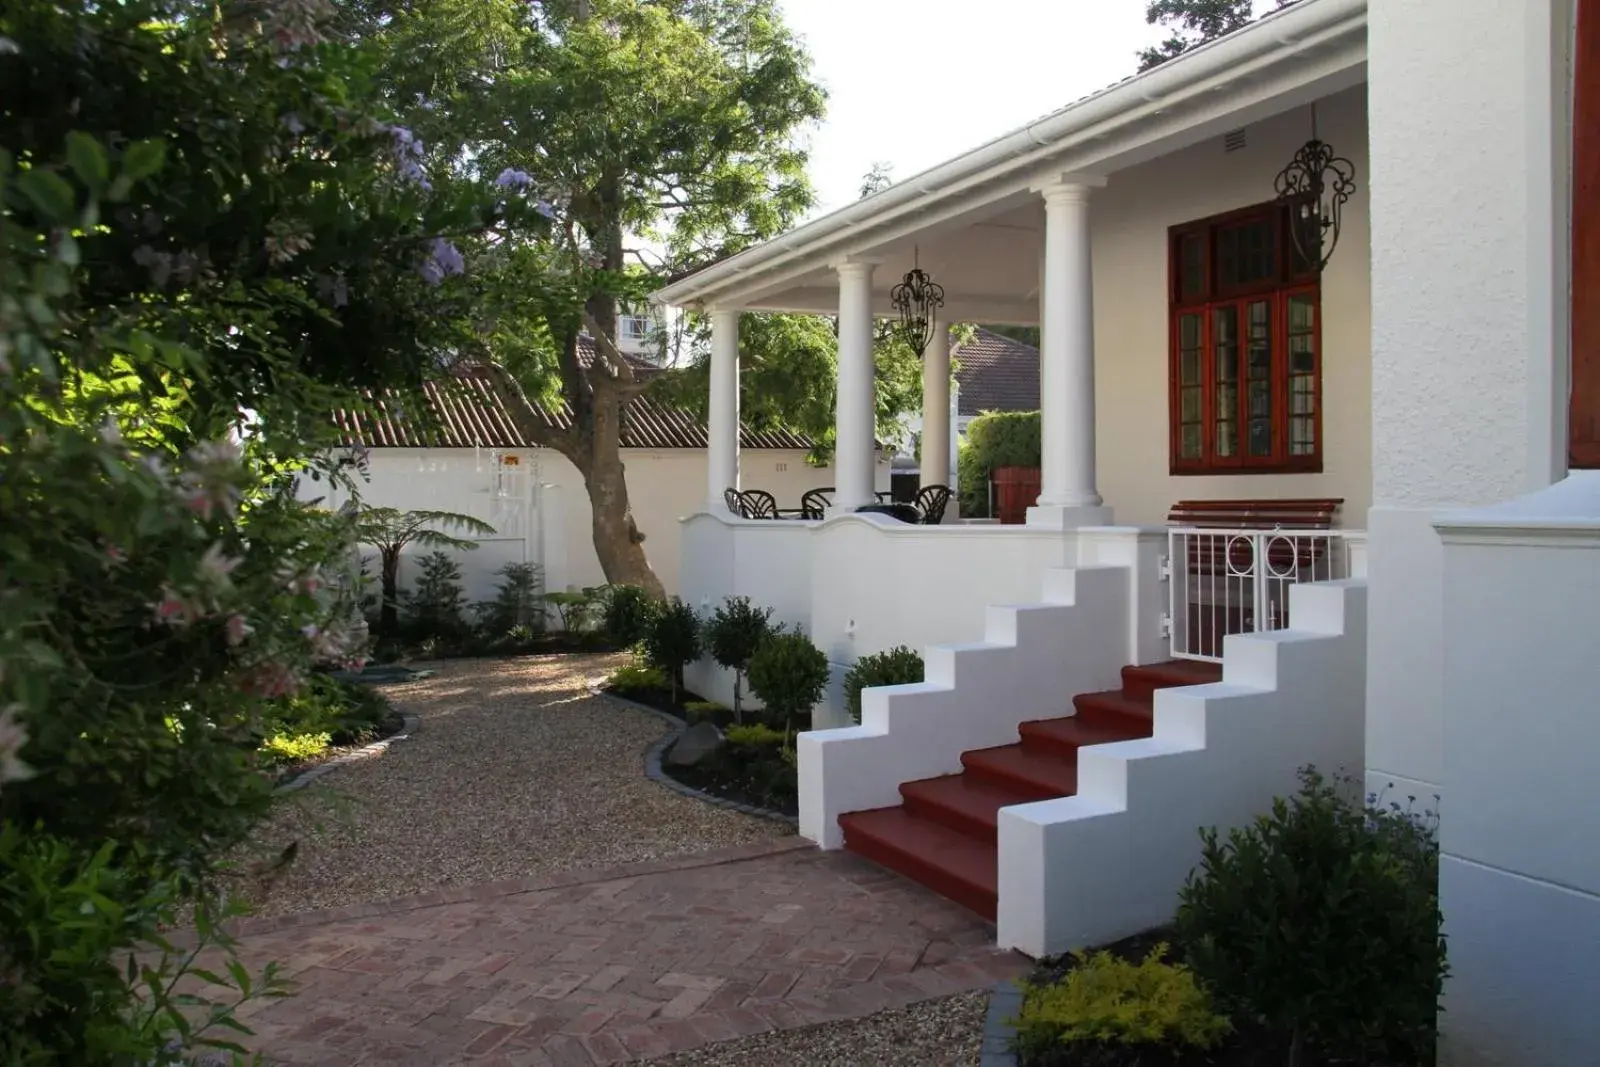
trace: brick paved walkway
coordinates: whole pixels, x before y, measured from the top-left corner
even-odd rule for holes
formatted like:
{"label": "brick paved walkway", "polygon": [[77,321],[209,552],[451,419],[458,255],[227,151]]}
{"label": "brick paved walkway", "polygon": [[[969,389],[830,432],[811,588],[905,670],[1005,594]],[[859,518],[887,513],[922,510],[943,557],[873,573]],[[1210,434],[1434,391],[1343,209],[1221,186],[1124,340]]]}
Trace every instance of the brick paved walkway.
{"label": "brick paved walkway", "polygon": [[297,984],[297,996],[249,1005],[244,1014],[269,1062],[300,1065],[406,1064],[427,1067],[462,1064],[502,1067],[579,1067],[649,1057],[753,1033],[860,1016],[927,998],[978,988],[1022,972],[1024,959],[992,948],[992,930],[960,907],[850,855],[820,852],[795,838],[779,842],[600,872],[436,893],[404,902],[247,922],[239,930],[246,962],[279,961]]}

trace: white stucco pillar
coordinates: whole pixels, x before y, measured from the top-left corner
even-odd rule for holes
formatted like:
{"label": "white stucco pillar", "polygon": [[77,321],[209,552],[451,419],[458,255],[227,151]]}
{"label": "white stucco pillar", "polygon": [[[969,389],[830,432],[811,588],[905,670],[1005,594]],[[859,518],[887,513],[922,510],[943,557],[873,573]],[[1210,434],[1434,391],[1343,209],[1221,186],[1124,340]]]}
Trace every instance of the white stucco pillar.
{"label": "white stucco pillar", "polygon": [[872,262],[852,261],[838,265],[839,302],[838,377],[836,399],[835,484],[833,507],[847,513],[862,505],[874,502],[875,374],[873,355]]}
{"label": "white stucco pillar", "polygon": [[1093,293],[1088,199],[1097,181],[1062,180],[1041,188],[1046,205],[1044,270],[1041,288],[1041,490],[1037,506],[1029,510],[1028,524],[1062,528],[1109,523],[1111,510],[1104,508],[1096,484]]}
{"label": "white stucco pillar", "polygon": [[950,421],[951,363],[949,323],[937,321],[923,363],[922,434],[919,464],[921,485],[950,485]]}
{"label": "white stucco pillar", "polygon": [[708,504],[713,511],[725,508],[724,493],[727,488],[739,488],[739,357],[738,342],[740,314],[738,309],[716,308],[711,311],[712,333],[708,423]]}

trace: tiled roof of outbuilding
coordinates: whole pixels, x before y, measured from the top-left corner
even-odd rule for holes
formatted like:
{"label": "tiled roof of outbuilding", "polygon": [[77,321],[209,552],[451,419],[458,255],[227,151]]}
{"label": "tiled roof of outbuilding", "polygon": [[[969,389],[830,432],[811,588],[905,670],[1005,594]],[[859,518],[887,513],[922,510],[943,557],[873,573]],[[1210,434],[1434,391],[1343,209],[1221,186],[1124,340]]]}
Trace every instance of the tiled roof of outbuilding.
{"label": "tiled roof of outbuilding", "polygon": [[[420,393],[428,408],[427,414],[406,409],[408,397],[414,404],[415,394],[404,395],[393,389],[371,396],[368,409],[336,409],[333,417],[347,444],[380,447],[536,448],[527,418],[558,430],[572,425],[572,411],[564,402],[557,408],[531,402],[487,367],[463,367],[449,378],[425,382]],[[622,445],[626,448],[706,448],[709,438],[705,424],[686,410],[641,395],[630,400],[623,414]],[[812,449],[811,440],[786,430],[758,431],[742,426],[740,446],[744,449]],[[585,338],[579,354],[586,365],[593,357],[592,343]],[[646,375],[657,371],[651,364],[635,360],[635,369]]]}

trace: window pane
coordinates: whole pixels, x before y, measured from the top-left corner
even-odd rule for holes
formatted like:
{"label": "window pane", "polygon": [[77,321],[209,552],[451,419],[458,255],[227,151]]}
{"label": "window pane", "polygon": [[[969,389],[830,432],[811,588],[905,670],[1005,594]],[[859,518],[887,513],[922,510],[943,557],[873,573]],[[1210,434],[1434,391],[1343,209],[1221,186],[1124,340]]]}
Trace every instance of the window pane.
{"label": "window pane", "polygon": [[1180,353],[1180,384],[1185,386],[1200,385],[1201,381],[1200,365],[1201,361],[1201,352],[1197,349],[1185,350]]}
{"label": "window pane", "polygon": [[1201,345],[1201,331],[1202,317],[1198,314],[1185,314],[1180,317],[1180,347],[1186,349],[1198,349]]}
{"label": "window pane", "polygon": [[1180,420],[1185,423],[1197,423],[1201,421],[1202,391],[1198,388],[1186,388],[1181,391],[1180,408]]}
{"label": "window pane", "polygon": [[1200,234],[1189,234],[1180,239],[1179,255],[1180,267],[1179,292],[1180,299],[1200,299],[1205,295],[1204,256],[1204,237]]}
{"label": "window pane", "polygon": [[1277,276],[1277,260],[1274,221],[1270,218],[1255,220],[1218,229],[1216,237],[1218,282],[1222,287],[1236,287],[1270,280]]}
{"label": "window pane", "polygon": [[1271,318],[1271,304],[1267,301],[1252,301],[1247,306],[1249,337],[1246,373],[1248,386],[1248,450],[1251,457],[1270,457],[1273,453],[1273,432]]}
{"label": "window pane", "polygon": [[1214,308],[1213,315],[1214,359],[1215,371],[1214,451],[1217,458],[1230,458],[1238,455],[1239,379],[1239,308],[1235,304]]}
{"label": "window pane", "polygon": [[1181,427],[1180,450],[1181,458],[1188,460],[1199,460],[1201,456],[1201,425],[1195,424]]}
{"label": "window pane", "polygon": [[1292,456],[1313,456],[1317,449],[1316,434],[1317,374],[1315,340],[1316,306],[1315,298],[1308,294],[1298,294],[1288,299],[1289,390],[1290,394],[1289,451]]}

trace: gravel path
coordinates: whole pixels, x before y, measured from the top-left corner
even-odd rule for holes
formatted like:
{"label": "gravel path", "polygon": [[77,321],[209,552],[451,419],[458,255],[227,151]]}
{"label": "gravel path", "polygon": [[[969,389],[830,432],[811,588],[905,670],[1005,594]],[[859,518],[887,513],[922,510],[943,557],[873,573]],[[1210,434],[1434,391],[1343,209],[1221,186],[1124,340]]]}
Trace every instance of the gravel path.
{"label": "gravel path", "polygon": [[397,706],[421,717],[418,733],[381,756],[341,768],[289,799],[258,835],[259,855],[273,855],[297,841],[294,861],[276,873],[249,878],[246,892],[262,916],[382,901],[432,890],[642,861],[759,841],[792,833],[778,824],[706,805],[649,781],[643,775],[642,754],[667,728],[663,720],[588,693],[587,683],[625,661],[617,655],[546,655],[497,660],[459,660],[433,665],[439,673],[425,680],[385,689]]}
{"label": "gravel path", "polygon": [[973,1067],[977,1066],[990,993],[986,990],[926,1001],[859,1019],[771,1033],[724,1042],[646,1062],[649,1067],[903,1067]]}

